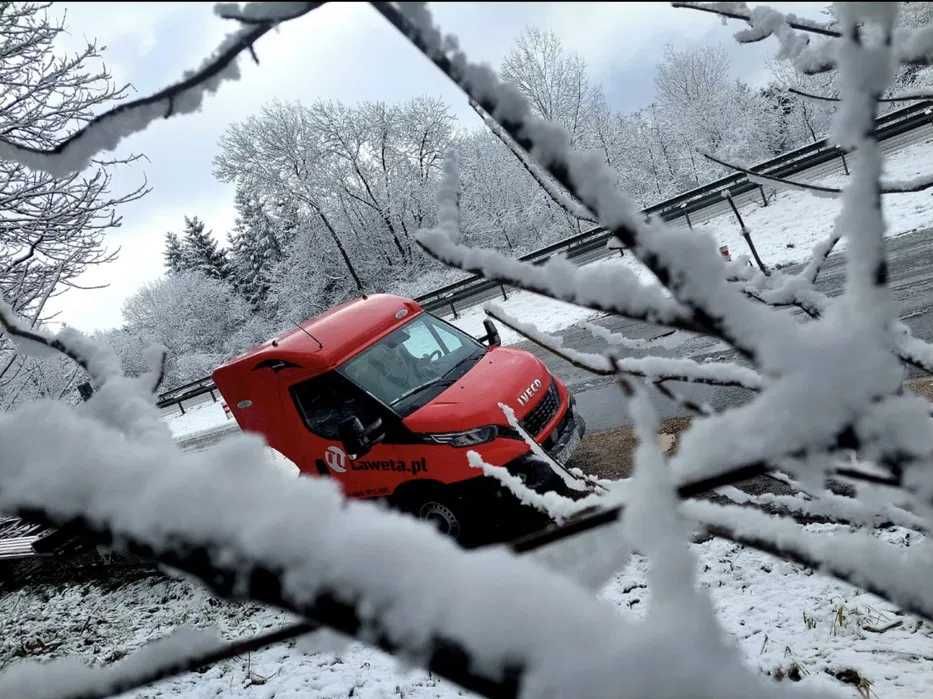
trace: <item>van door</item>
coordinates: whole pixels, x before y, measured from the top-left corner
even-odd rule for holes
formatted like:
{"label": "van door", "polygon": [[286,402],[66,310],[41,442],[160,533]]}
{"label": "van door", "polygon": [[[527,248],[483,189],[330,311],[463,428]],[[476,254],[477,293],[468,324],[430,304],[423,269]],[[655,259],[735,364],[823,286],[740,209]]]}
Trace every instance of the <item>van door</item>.
{"label": "van door", "polygon": [[[419,444],[413,442],[413,437],[397,416],[348,380],[336,373],[332,372],[290,386],[289,393],[305,429],[313,433],[316,439],[302,441],[302,463],[313,466],[317,473],[335,477],[340,481],[347,495],[358,497],[377,497],[391,494],[400,483],[425,472],[425,461]],[[357,417],[366,426],[378,419],[382,420],[385,438],[367,453],[356,459],[351,458],[340,439],[340,426],[348,417]]]}

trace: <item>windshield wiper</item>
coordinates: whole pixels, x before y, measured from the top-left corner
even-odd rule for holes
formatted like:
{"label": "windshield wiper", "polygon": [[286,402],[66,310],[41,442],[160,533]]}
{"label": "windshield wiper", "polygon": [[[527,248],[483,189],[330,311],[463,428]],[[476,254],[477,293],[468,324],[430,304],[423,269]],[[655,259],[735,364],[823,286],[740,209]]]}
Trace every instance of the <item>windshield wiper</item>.
{"label": "windshield wiper", "polygon": [[390,406],[394,406],[407,398],[420,392],[425,389],[435,386],[450,386],[458,379],[450,379],[444,380],[444,376],[440,378],[419,385],[407,391],[389,403]]}
{"label": "windshield wiper", "polygon": [[405,399],[426,389],[433,386],[450,386],[462,377],[457,377],[448,379],[449,376],[466,362],[475,358],[475,354],[470,354],[454,364],[442,375],[438,378],[424,383],[412,388],[390,402],[389,406],[394,406]]}

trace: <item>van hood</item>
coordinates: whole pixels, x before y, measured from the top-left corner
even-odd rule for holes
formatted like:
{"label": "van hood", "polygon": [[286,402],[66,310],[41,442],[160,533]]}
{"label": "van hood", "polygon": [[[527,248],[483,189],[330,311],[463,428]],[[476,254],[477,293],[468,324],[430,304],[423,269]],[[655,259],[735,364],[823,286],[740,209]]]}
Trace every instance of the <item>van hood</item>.
{"label": "van hood", "polygon": [[528,352],[497,347],[488,351],[466,374],[428,403],[406,417],[404,423],[410,430],[421,433],[461,431],[492,424],[507,426],[508,422],[498,406],[500,402],[512,407],[519,419],[523,418],[537,402],[550,385],[551,377],[544,364]]}

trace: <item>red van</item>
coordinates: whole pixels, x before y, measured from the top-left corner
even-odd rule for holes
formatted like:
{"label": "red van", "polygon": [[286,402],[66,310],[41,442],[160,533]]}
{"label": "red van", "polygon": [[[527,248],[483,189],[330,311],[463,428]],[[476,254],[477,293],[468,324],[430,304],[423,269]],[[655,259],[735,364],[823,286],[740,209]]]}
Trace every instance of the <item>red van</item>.
{"label": "red van", "polygon": [[530,453],[529,446],[509,423],[498,403],[512,407],[523,429],[563,465],[585,430],[566,386],[529,352],[500,347],[498,333],[490,320],[484,321],[487,333],[480,341],[424,310],[412,300],[390,295],[371,295],[335,307],[225,363],[214,371],[213,378],[242,430],[262,433],[268,444],[292,460],[303,474],[337,478],[348,497],[383,498],[395,507],[433,521],[440,529],[466,543],[491,527],[514,524],[516,513],[530,514],[503,487],[468,464],[467,451],[476,449],[488,464],[503,467],[540,493],[551,489],[573,497],[580,495],[565,485],[566,476]]}

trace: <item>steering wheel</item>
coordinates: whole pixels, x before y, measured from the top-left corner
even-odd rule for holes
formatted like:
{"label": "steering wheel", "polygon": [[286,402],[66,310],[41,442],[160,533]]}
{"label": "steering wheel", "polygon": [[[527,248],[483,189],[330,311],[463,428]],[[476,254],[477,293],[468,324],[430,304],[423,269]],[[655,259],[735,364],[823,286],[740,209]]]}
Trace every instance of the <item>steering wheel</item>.
{"label": "steering wheel", "polygon": [[434,361],[441,358],[442,354],[441,349],[436,349],[430,353],[427,357],[429,361]]}

